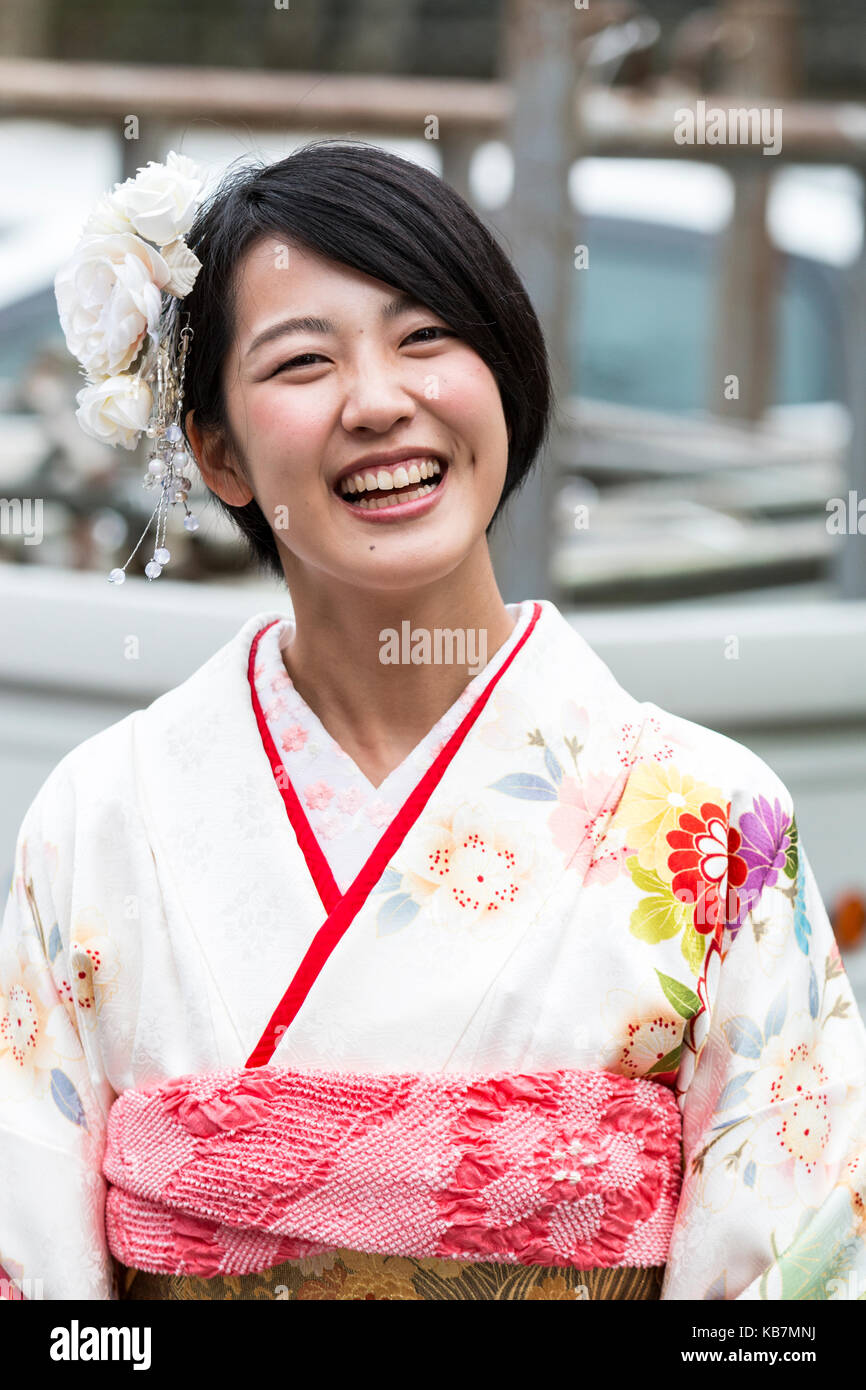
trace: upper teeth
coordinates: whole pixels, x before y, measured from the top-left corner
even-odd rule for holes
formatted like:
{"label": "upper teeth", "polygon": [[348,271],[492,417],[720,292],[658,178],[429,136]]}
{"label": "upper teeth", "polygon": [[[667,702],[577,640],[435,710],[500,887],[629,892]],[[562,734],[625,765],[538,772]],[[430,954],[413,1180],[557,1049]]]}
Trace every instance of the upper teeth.
{"label": "upper teeth", "polygon": [[362,471],[346,476],[340,480],[340,490],[345,494],[353,494],[377,490],[389,490],[419,483],[440,473],[442,468],[438,460],[430,458],[410,461],[408,468],[403,464],[387,468],[383,467]]}

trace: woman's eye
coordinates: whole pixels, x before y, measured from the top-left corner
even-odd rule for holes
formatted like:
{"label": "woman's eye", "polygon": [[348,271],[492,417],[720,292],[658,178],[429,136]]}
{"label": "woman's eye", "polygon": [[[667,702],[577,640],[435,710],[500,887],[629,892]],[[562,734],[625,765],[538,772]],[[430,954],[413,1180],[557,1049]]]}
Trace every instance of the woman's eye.
{"label": "woman's eye", "polygon": [[306,353],[284,362],[274,370],[273,376],[289,368],[300,366],[308,366],[325,359],[320,354],[310,353]]}
{"label": "woman's eye", "polygon": [[[451,330],[437,325],[430,325],[416,330],[402,341],[407,344],[414,342],[419,343],[436,342],[439,336],[456,336]],[[280,364],[271,375],[275,376],[293,368],[303,368],[327,360],[320,354],[311,352],[299,355]],[[432,335],[424,337],[419,335]]]}
{"label": "woman's eye", "polygon": [[[413,339],[417,340],[419,334],[440,334],[446,336],[455,336],[452,331],[440,326],[427,326],[417,330],[408,336],[404,341],[408,343]],[[427,338],[419,341],[431,342],[437,340],[434,338]]]}

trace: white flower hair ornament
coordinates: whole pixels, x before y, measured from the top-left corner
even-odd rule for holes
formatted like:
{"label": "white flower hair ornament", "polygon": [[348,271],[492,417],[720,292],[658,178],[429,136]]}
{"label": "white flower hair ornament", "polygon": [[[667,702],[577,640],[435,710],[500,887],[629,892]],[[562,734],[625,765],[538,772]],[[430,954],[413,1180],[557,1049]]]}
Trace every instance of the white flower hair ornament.
{"label": "white flower hair ornament", "polygon": [[111,570],[109,581],[122,584],[128,566],[157,517],[154,554],[144,569],[149,581],[158,577],[171,557],[164,544],[168,507],[180,501],[185,509],[184,529],[193,534],[200,525],[185,503],[192,484],[184,471],[192,460],[183,446],[182,411],[185,362],[192,331],[182,322],[181,301],[192,290],[201,264],[184,240],[201,199],[203,178],[193,160],[171,151],[163,164],[152,162],[102,197],[85,224],[76,250],[55,276],[55,296],[68,348],[80,363],[88,383],[77,395],[76,417],[84,431],[101,442],[133,450],[143,434],[154,442],[143,486],[160,489],[159,501],[125,566]]}

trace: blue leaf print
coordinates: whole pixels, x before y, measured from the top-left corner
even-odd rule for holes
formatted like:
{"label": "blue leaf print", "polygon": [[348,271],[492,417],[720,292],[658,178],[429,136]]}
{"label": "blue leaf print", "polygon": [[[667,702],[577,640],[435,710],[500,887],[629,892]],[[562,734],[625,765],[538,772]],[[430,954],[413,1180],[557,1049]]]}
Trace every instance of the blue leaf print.
{"label": "blue leaf print", "polygon": [[554,782],[558,785],[562,781],[563,775],[563,770],[558,760],[550,748],[546,746],[544,756],[547,769]]}
{"label": "blue leaf print", "polygon": [[381,879],[372,891],[377,893],[386,892],[390,893],[395,891],[399,886],[402,879],[402,874],[398,871],[390,867],[387,867]]}
{"label": "blue leaf print", "polygon": [[767,1040],[781,1032],[786,1016],[787,990],[785,986],[770,1006],[767,1013],[764,1026],[764,1039]]}
{"label": "blue leaf print", "polygon": [[797,943],[802,952],[808,956],[812,931],[805,904],[805,884],[802,861],[799,866],[798,885],[794,911],[794,926]]}
{"label": "blue leaf print", "polygon": [[558,801],[558,794],[556,788],[544,778],[533,774],[525,773],[510,774],[491,785],[491,789],[498,790],[507,795],[526,800],[545,801]]}
{"label": "blue leaf print", "polygon": [[399,893],[390,897],[381,907],[377,916],[377,935],[382,936],[392,934],[402,929],[412,921],[420,909],[420,905],[412,899],[408,893]]}
{"label": "blue leaf print", "polygon": [[763,1047],[763,1037],[760,1030],[752,1020],[745,1016],[737,1016],[727,1021],[722,1027],[732,1051],[741,1055],[753,1058],[759,1058]]}
{"label": "blue leaf print", "polygon": [[51,1072],[51,1094],[58,1107],[65,1117],[77,1125],[88,1128],[83,1106],[78,1093],[73,1083],[60,1068],[54,1068]]}
{"label": "blue leaf print", "polygon": [[756,1174],[756,1165],[754,1160],[750,1160],[746,1166],[743,1176],[745,1185],[750,1188],[754,1186]]}
{"label": "blue leaf print", "polygon": [[725,1086],[720,1095],[715,1107],[715,1111],[722,1111],[740,1103],[745,1103],[747,1099],[746,1091],[747,1083],[755,1073],[754,1071],[747,1071],[734,1076]]}
{"label": "blue leaf print", "polygon": [[52,963],[62,947],[62,942],[58,923],[55,923],[50,934],[48,945],[48,951],[49,959]]}
{"label": "blue leaf print", "polygon": [[810,962],[809,992],[808,990],[809,1008],[810,1014],[813,1019],[817,1017],[819,1010],[819,998],[817,982],[814,966]]}

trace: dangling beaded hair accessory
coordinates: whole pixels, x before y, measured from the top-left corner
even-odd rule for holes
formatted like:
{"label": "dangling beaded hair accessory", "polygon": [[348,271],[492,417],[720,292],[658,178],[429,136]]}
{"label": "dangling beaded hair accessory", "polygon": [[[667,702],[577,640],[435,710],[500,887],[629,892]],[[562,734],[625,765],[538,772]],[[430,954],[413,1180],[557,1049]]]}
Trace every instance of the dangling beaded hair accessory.
{"label": "dangling beaded hair accessory", "polygon": [[159,500],[137,544],[123,567],[111,571],[109,578],[114,583],[123,583],[126,568],[133,558],[156,516],[155,548],[152,557],[144,567],[148,579],[158,578],[171,556],[165,545],[168,506],[181,502],[184,508],[184,529],[191,533],[198,530],[199,522],[187,506],[187,496],[192,484],[184,471],[191,461],[184,447],[181,421],[186,358],[192,333],[187,325],[180,327],[179,301],[170,296],[160,326],[159,336],[154,346],[156,357],[156,395],[153,413],[145,431],[146,436],[154,441],[143,484],[148,489],[159,487]]}
{"label": "dangling beaded hair accessory", "polygon": [[156,517],[155,549],[144,570],[149,581],[158,577],[171,557],[165,544],[168,508],[181,501],[184,508],[184,529],[193,534],[200,524],[186,505],[191,482],[185,471],[192,460],[183,445],[183,390],[186,360],[192,335],[180,303],[193,287],[201,264],[184,240],[201,199],[202,177],[193,161],[172,151],[164,164],[151,163],[102,198],[85,225],[79,245],[54,279],[61,325],[70,351],[79,360],[88,384],[77,394],[77,418],[85,432],[102,442],[134,450],[143,434],[153,442],[143,486],[160,489],[158,502],[126,563],[109,574],[111,583],[122,584],[128,567]]}

